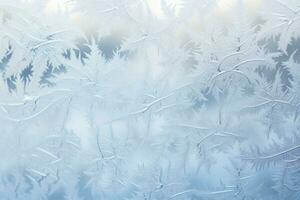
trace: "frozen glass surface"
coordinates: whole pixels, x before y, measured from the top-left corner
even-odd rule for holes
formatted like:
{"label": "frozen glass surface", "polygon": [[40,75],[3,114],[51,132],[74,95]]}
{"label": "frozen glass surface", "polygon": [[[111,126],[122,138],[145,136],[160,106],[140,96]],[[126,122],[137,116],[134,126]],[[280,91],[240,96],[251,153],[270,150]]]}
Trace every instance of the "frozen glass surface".
{"label": "frozen glass surface", "polygon": [[0,0],[0,200],[300,200],[300,0]]}

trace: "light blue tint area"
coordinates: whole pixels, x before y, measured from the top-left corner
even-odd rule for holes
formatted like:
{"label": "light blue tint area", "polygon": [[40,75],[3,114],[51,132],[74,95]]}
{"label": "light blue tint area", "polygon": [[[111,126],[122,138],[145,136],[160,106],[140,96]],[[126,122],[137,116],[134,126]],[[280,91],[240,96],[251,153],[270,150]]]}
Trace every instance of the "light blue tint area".
{"label": "light blue tint area", "polygon": [[0,200],[296,200],[300,198],[300,0],[90,0],[0,0]]}

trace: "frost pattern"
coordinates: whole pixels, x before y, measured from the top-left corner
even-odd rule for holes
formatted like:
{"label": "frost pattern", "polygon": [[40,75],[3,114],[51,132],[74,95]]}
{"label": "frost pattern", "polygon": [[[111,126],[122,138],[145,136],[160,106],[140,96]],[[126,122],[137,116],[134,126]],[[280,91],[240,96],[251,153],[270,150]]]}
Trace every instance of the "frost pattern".
{"label": "frost pattern", "polygon": [[7,200],[166,200],[296,200],[300,198],[300,0],[82,0],[0,0],[0,109],[0,199]]}

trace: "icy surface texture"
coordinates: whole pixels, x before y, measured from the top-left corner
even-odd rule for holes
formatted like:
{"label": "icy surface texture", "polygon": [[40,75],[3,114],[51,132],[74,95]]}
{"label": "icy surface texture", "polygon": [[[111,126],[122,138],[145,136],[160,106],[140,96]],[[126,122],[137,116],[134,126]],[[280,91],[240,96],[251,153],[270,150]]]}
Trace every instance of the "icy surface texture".
{"label": "icy surface texture", "polygon": [[300,0],[0,0],[0,200],[296,200],[300,199]]}

